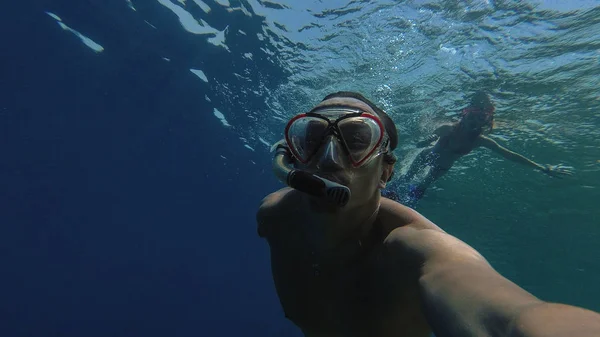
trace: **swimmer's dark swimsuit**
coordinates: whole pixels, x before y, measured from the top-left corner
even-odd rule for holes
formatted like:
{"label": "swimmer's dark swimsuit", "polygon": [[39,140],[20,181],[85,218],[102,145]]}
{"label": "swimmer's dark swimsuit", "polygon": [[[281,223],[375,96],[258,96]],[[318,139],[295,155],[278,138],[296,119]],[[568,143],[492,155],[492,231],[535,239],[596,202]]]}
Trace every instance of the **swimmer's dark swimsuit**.
{"label": "swimmer's dark swimsuit", "polygon": [[468,142],[467,146],[462,146],[457,149],[450,147],[450,141],[454,136],[455,131],[454,130],[451,134],[440,138],[437,145],[444,148],[452,149],[452,152],[457,155],[463,156],[471,152],[476,146],[476,141],[477,137],[473,138],[472,141]]}
{"label": "swimmer's dark swimsuit", "polygon": [[[455,131],[448,135],[440,138],[434,148],[426,155],[424,160],[425,164],[431,167],[433,171],[429,173],[436,176],[440,176],[446,173],[451,167],[445,167],[438,165],[437,160],[439,157],[439,153],[434,150],[437,147],[445,149],[449,149],[456,155],[463,156],[471,152],[476,146],[476,138],[466,144],[468,146],[462,146],[457,149],[450,146],[450,142],[455,136]],[[415,185],[411,185],[408,195],[411,201],[418,201],[425,195],[425,188]]]}

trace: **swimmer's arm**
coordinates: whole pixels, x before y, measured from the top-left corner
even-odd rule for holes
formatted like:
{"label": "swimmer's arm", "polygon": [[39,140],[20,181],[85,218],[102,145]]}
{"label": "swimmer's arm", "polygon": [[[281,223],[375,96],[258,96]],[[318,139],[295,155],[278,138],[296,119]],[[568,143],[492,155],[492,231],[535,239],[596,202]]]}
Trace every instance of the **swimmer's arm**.
{"label": "swimmer's arm", "polygon": [[537,169],[544,172],[548,170],[547,166],[539,164],[529,159],[522,155],[512,151],[500,145],[495,141],[489,138],[484,136],[480,136],[478,140],[478,145],[485,147],[500,155],[506,159],[521,164]]}
{"label": "swimmer's arm", "polygon": [[538,299],[494,270],[478,252],[463,242],[441,231],[424,229],[410,225],[396,230],[387,237],[385,245],[387,250],[395,255],[399,266],[405,270],[410,266],[417,268],[421,298],[425,315],[436,336],[440,337],[477,336],[534,337],[551,336],[556,337],[587,336],[600,336],[600,315],[591,311],[571,306],[544,302]]}
{"label": "swimmer's arm", "polygon": [[431,135],[426,138],[419,141],[416,144],[417,147],[423,147],[428,145],[435,141],[441,137],[445,136],[451,132],[453,127],[451,124],[443,124],[436,128],[436,130]]}

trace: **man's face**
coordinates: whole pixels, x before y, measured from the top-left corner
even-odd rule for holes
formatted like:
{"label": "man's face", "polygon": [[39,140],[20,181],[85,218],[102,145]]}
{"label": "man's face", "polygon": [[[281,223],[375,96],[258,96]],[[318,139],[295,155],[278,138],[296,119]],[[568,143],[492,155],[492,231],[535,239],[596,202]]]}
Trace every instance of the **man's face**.
{"label": "man's face", "polygon": [[[377,189],[385,187],[384,174],[384,166],[383,157],[378,149],[363,165],[357,167],[353,167],[352,162],[339,139],[333,135],[328,135],[320,145],[318,149],[306,164],[296,163],[298,168],[335,182],[342,184],[350,188],[352,195],[348,205],[353,206],[364,204],[376,195],[380,191]],[[359,100],[351,98],[334,98],[320,103],[317,108],[325,108],[332,106],[338,107],[342,106],[353,109],[358,109],[371,114],[377,116],[375,112],[366,104]]]}

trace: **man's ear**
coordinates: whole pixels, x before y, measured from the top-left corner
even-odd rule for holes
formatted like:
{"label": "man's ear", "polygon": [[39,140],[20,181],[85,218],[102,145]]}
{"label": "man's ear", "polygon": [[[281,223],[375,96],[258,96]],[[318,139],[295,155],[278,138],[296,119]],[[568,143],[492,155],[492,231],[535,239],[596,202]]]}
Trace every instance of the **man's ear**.
{"label": "man's ear", "polygon": [[383,164],[383,168],[381,176],[379,182],[378,187],[381,189],[385,188],[388,182],[390,181],[394,174],[394,164],[389,164],[384,162]]}

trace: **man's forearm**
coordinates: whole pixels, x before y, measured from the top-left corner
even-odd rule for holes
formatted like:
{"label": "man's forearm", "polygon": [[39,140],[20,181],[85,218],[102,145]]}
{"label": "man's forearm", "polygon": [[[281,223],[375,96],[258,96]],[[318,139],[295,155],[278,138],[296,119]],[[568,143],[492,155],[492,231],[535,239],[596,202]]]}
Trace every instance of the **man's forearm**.
{"label": "man's forearm", "polygon": [[487,263],[466,260],[458,261],[435,262],[423,268],[423,275],[420,280],[421,291],[426,316],[436,336],[441,337],[453,336],[528,337],[570,337],[574,336],[583,337],[600,336],[600,314],[584,309],[567,305],[543,302],[492,269]]}
{"label": "man's forearm", "polygon": [[595,337],[600,336],[600,314],[596,313],[592,311],[568,305],[553,303],[540,303],[542,304],[530,306],[520,311],[519,314],[512,323],[508,336],[511,337],[544,337],[548,336],[557,337]]}
{"label": "man's forearm", "polygon": [[434,262],[423,267],[423,275],[420,280],[421,292],[426,316],[437,337],[456,336],[507,336],[514,320],[520,309],[543,302],[499,274],[490,266],[486,262],[467,259],[463,261],[446,261]]}

